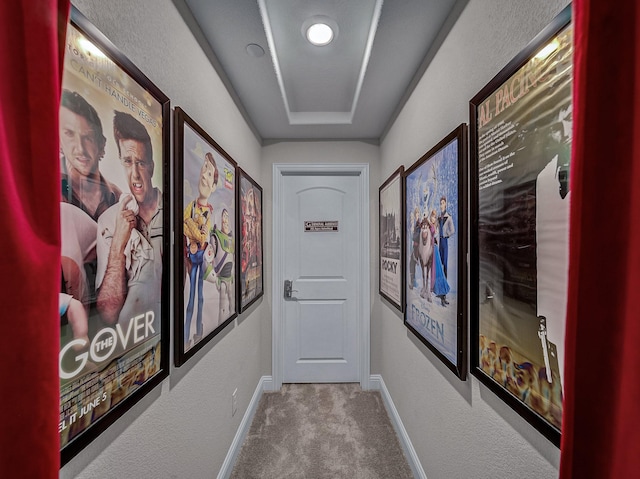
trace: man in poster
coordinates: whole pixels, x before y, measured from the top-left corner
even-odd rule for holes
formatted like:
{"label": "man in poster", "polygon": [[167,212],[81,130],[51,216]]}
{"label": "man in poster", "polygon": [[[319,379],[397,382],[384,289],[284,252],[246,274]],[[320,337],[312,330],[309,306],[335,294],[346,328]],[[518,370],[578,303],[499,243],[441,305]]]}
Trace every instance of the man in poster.
{"label": "man in poster", "polygon": [[89,309],[95,300],[96,244],[97,219],[105,210],[118,201],[121,191],[117,186],[104,178],[99,169],[99,164],[105,153],[106,138],[103,133],[102,124],[96,109],[79,93],[63,89],[61,97],[59,116],[59,131],[61,158],[61,203],[60,207],[61,223],[61,279],[60,308],[61,324],[70,324],[74,339],[84,339],[88,344],[89,318]]}
{"label": "man in poster", "polygon": [[[479,283],[487,298],[479,304],[479,357],[482,370],[494,381],[541,417],[541,424],[559,431],[562,425],[562,384],[568,275],[569,190],[568,176],[571,136],[572,64],[572,31],[570,27],[556,35],[549,49],[540,47],[535,56],[510,74],[500,87],[491,89],[488,96],[476,100],[482,111],[478,123],[478,219]],[[511,85],[523,86],[511,102]]]}
{"label": "man in poster", "polygon": [[94,107],[85,100],[80,94],[64,89],[62,93],[59,116],[60,124],[60,145],[62,156],[62,201],[73,204],[89,215],[95,221],[108,208],[118,201],[121,191],[117,186],[105,179],[99,170],[99,162],[104,157],[106,139],[103,133],[101,121]]}
{"label": "man in poster", "polygon": [[[560,109],[555,123],[550,126],[549,140],[551,159],[537,177],[536,186],[537,303],[537,315],[547,329],[541,333],[547,379],[552,384],[554,379],[555,365],[551,365],[551,361],[557,358],[557,366],[561,384],[563,385],[564,361],[565,319],[567,301],[569,246],[569,216],[570,194],[568,180],[568,171],[571,147],[572,105]],[[553,344],[556,350],[549,351],[546,340]]]}
{"label": "man in poster", "polygon": [[[60,385],[59,423],[60,445],[64,458],[69,443],[93,436],[88,430],[103,416],[108,415],[116,405],[136,394],[137,389],[163,373],[161,327],[162,251],[165,238],[161,194],[151,183],[151,176],[155,170],[154,182],[163,181],[162,147],[165,133],[164,96],[138,74],[135,69],[124,70],[91,47],[102,50],[73,25],[68,23],[59,117],[61,188],[60,213],[61,225],[60,347],[58,358]],[[115,136],[104,133],[110,129],[115,109],[129,113],[116,113]],[[126,247],[123,252],[118,251],[123,241]]]}
{"label": "man in poster", "polygon": [[160,317],[160,295],[162,278],[163,212],[162,194],[159,189],[151,184],[154,167],[151,139],[143,124],[129,114],[116,111],[113,122],[114,135],[131,194],[123,194],[118,204],[112,206],[99,218],[97,242],[98,270],[96,285],[98,289],[97,306],[104,322],[111,325],[118,324],[126,328],[131,320],[138,315],[152,313],[154,330],[157,334]]}
{"label": "man in poster", "polygon": [[[444,277],[448,279],[448,240],[455,232],[455,227],[452,218],[446,209],[447,203],[446,195],[440,198],[440,209],[441,213],[438,219],[438,244],[440,257],[444,273]],[[446,299],[446,295],[441,295],[441,301],[443,305],[448,305],[449,303]]]}

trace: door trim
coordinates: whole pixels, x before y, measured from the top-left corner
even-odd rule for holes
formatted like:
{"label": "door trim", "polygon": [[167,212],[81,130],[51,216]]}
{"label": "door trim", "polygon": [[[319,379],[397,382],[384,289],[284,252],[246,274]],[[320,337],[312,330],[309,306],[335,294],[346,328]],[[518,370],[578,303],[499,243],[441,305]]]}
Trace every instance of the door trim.
{"label": "door trim", "polygon": [[295,175],[333,174],[352,175],[359,177],[359,186],[360,222],[358,230],[362,235],[360,239],[362,247],[358,257],[357,301],[356,305],[357,317],[357,333],[359,346],[358,363],[359,382],[363,390],[370,390],[370,273],[369,269],[370,257],[369,164],[291,164],[273,163],[273,236],[272,289],[272,373],[274,390],[280,390],[283,382],[284,360],[284,334],[283,319],[284,305],[283,290],[284,274],[283,261],[285,257],[283,236],[285,211],[283,198],[284,194],[282,176]]}

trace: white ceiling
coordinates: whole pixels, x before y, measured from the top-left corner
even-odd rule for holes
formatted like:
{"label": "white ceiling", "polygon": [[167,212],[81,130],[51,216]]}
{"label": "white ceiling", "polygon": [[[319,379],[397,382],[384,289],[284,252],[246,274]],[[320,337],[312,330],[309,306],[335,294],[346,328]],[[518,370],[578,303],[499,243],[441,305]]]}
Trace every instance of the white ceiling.
{"label": "white ceiling", "polygon": [[[448,32],[469,0],[173,0],[176,6],[197,39],[259,140],[264,143],[294,139],[356,139],[377,142],[383,137]],[[337,35],[329,45],[322,47],[313,46],[303,36],[303,26],[317,16],[329,17],[338,27]],[[258,58],[246,51],[249,44],[259,45],[266,53]]]}

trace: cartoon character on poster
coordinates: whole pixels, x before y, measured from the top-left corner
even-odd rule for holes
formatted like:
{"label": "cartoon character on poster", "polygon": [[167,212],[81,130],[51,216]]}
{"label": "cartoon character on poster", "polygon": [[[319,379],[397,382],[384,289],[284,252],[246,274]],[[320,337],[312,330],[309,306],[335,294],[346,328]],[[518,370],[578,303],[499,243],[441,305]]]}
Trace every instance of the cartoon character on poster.
{"label": "cartoon character on poster", "polygon": [[452,212],[458,211],[458,160],[457,141],[452,141],[416,168],[410,171],[406,178],[406,205],[407,217],[405,226],[406,238],[406,321],[422,336],[455,365],[457,360],[457,342],[458,226],[458,220]]}
{"label": "cartoon character on poster", "polygon": [[234,184],[234,168],[185,122],[184,133],[184,172],[183,205],[184,257],[186,277],[184,290],[185,300],[184,341],[185,352],[196,344],[232,315],[234,311],[234,241],[232,228]]}

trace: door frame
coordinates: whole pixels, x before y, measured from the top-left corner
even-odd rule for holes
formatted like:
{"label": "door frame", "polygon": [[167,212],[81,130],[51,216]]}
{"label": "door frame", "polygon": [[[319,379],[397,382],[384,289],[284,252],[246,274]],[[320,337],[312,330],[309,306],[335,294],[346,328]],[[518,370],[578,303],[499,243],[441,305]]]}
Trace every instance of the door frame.
{"label": "door frame", "polygon": [[358,197],[360,222],[358,230],[362,233],[361,242],[362,246],[358,260],[358,277],[356,281],[358,290],[356,306],[357,316],[357,340],[359,345],[358,364],[358,374],[360,386],[364,390],[370,390],[370,255],[369,164],[293,164],[273,163],[273,225],[272,246],[273,250],[272,263],[272,368],[273,390],[280,390],[283,382],[284,360],[284,301],[283,292],[284,274],[283,261],[285,257],[283,232],[285,213],[283,176],[296,175],[318,175],[323,174],[352,175],[358,177],[359,193]]}

